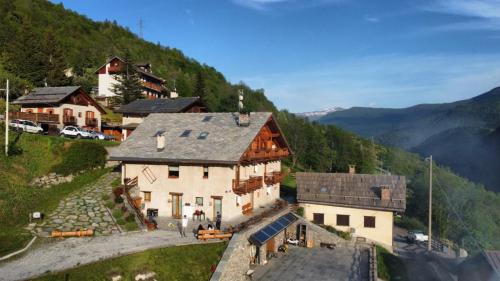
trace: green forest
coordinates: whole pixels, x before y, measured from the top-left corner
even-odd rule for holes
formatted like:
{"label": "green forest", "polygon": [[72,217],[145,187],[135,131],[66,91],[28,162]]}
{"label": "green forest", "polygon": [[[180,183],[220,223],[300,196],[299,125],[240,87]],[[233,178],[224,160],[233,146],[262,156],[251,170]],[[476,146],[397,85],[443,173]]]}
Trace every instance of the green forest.
{"label": "green forest", "polygon": [[[130,56],[133,61],[139,62],[146,61],[151,62],[155,74],[165,79],[168,87],[172,87],[175,81],[176,90],[182,96],[202,96],[211,111],[237,111],[238,90],[244,90],[246,111],[269,111],[273,112],[294,152],[289,164],[294,169],[323,172],[345,172],[350,164],[355,164],[359,173],[378,173],[389,172],[406,176],[408,180],[407,209],[403,219],[413,225],[424,227],[427,215],[428,164],[418,155],[382,146],[331,125],[321,125],[296,116],[285,110],[279,110],[266,97],[263,89],[252,89],[243,83],[231,84],[216,69],[185,56],[180,50],[142,40],[126,28],[110,21],[96,22],[74,12],[65,9],[62,4],[56,5],[44,0],[0,0],[0,86],[6,78],[10,79],[14,96],[19,96],[37,86],[81,85],[88,91],[97,84],[96,69],[112,56]],[[435,166],[434,218],[435,232],[440,238],[447,238],[473,251],[477,251],[481,247],[500,250],[500,242],[497,238],[500,231],[500,196],[454,174],[447,168]],[[68,79],[64,74],[65,69],[72,69],[74,76]]]}

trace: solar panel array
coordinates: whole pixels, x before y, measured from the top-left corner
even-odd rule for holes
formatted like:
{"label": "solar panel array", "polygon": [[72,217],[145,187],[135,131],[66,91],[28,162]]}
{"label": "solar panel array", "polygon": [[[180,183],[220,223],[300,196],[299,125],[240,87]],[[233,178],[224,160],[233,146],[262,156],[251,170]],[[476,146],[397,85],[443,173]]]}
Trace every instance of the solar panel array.
{"label": "solar panel array", "polygon": [[282,231],[287,227],[297,220],[297,217],[291,213],[282,216],[278,219],[272,223],[268,225],[259,231],[251,235],[249,239],[251,243],[260,246],[267,242],[270,239],[275,236]]}

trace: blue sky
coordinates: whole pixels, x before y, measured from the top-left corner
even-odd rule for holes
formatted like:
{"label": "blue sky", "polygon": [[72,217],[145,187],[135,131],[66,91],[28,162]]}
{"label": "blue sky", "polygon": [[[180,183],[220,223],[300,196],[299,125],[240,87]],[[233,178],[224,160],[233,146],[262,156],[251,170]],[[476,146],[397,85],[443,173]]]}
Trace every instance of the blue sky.
{"label": "blue sky", "polygon": [[180,0],[176,1],[102,0],[53,0],[95,20],[114,20],[138,34],[139,18],[144,22],[143,36],[146,40],[181,49],[186,55],[219,69],[232,83],[242,81],[255,88],[263,88],[270,99],[280,108],[287,108],[293,112],[311,111],[332,106],[350,107],[354,106],[403,107],[421,103],[443,102],[469,98],[500,85],[500,0],[272,0]]}

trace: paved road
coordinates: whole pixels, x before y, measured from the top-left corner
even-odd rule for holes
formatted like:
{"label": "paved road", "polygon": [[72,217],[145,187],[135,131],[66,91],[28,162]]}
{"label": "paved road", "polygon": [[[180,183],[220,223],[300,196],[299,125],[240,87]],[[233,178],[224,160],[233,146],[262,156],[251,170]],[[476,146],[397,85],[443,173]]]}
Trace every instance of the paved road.
{"label": "paved road", "polygon": [[453,281],[457,279],[450,273],[448,268],[446,268],[440,263],[436,261],[436,257],[431,257],[427,251],[426,245],[421,243],[417,244],[408,244],[401,233],[394,238],[394,252],[401,257],[405,265],[409,281]]}
{"label": "paved road", "polygon": [[152,232],[138,232],[95,237],[91,238],[70,238],[54,243],[45,244],[28,252],[26,255],[14,260],[5,262],[0,264],[0,280],[10,281],[31,278],[45,273],[50,270],[54,272],[97,261],[126,254],[133,253],[155,248],[202,243],[211,243],[198,241],[193,237],[187,237],[181,238],[178,232],[157,230]]}
{"label": "paved road", "polygon": [[267,265],[258,267],[254,275],[254,280],[265,281],[276,281],[280,280],[299,281],[309,280],[320,281],[326,280],[335,281],[357,281],[368,280],[368,250],[351,247],[343,247],[332,250],[321,248],[317,248],[309,249],[301,247],[292,247],[287,254],[275,259],[271,259]]}

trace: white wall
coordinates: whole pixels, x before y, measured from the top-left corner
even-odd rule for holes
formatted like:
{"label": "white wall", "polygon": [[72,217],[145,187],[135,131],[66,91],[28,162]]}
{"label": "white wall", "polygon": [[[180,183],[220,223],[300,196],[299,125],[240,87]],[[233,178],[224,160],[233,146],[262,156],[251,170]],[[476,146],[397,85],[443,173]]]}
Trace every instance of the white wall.
{"label": "white wall", "polygon": [[[133,178],[138,176],[139,196],[144,198],[144,191],[151,191],[151,202],[144,202],[144,213],[149,208],[159,209],[159,216],[172,217],[172,205],[170,192],[183,193],[182,200],[183,205],[186,203],[190,203],[194,210],[203,210],[208,218],[212,219],[214,216],[214,209],[212,196],[222,196],[222,220],[227,221],[234,220],[242,217],[242,205],[251,202],[251,194],[242,195],[240,205],[237,204],[237,195],[232,192],[232,182],[236,177],[236,166],[209,166],[209,175],[208,179],[203,179],[203,166],[179,165],[180,174],[178,179],[168,178],[168,165],[142,164],[131,164],[123,163],[122,178]],[[266,186],[254,192],[254,208],[258,208],[261,206],[266,206],[275,202],[279,197],[279,183],[269,188],[269,194]],[[257,172],[253,172],[254,170],[253,166],[248,166],[240,168],[241,179],[246,179],[250,174],[263,176],[264,170],[264,165],[262,164],[257,168]],[[145,168],[149,169],[156,179],[152,183],[143,172]],[[280,162],[276,161],[269,164],[275,171],[279,171],[280,166]],[[195,206],[196,197],[203,197],[203,206]],[[186,214],[190,216],[193,214]]]}
{"label": "white wall", "polygon": [[111,75],[108,72],[108,68],[110,65],[109,63],[104,66],[105,68],[106,73],[104,74],[98,74],[98,97],[112,97],[116,95],[111,91],[113,85],[117,83],[116,79]]}
{"label": "white wall", "polygon": [[[86,111],[94,111],[94,118],[96,118],[98,123],[97,128],[99,131],[101,127],[101,113],[96,107],[92,105],[86,106],[71,104],[62,104],[57,107],[43,107],[43,113],[47,113],[47,109],[53,109],[53,113],[59,115],[59,124],[56,125],[60,129],[64,128],[63,119],[63,113],[65,108],[73,110],[73,115],[76,120],[77,126],[81,127],[85,127],[85,116]],[[38,113],[38,108],[30,108],[26,107],[21,109],[22,112],[26,112],[30,110],[34,113]]]}

